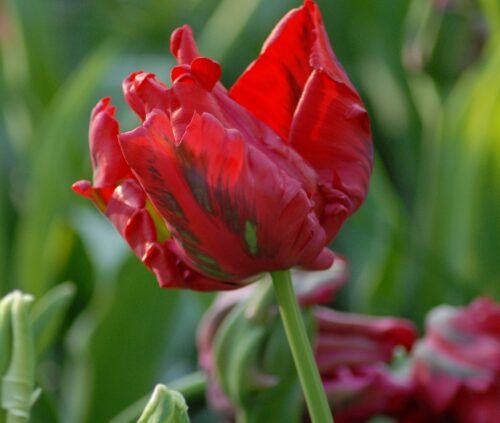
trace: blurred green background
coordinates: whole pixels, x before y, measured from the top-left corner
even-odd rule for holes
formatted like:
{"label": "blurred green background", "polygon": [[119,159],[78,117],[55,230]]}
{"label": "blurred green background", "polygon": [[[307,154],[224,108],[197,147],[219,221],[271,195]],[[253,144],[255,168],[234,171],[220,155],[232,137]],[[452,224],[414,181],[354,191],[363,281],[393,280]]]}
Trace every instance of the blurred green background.
{"label": "blurred green background", "polygon": [[[62,281],[72,281],[78,289],[51,346],[40,353],[37,380],[44,392],[33,410],[33,422],[105,422],[152,389],[156,382],[169,382],[197,368],[194,335],[200,317],[213,298],[211,294],[160,290],[155,280],[130,253],[109,223],[86,201],[70,192],[73,181],[92,178],[86,139],[90,108],[103,96],[112,95],[125,130],[139,123],[122,100],[121,82],[130,72],[148,69],[167,82],[172,61],[167,45],[171,31],[185,22],[193,27],[202,54],[222,62],[224,84],[229,87],[257,54],[269,31],[286,11],[302,2],[293,0],[0,0],[0,293],[18,288],[39,297]],[[345,226],[332,248],[349,258],[351,279],[335,302],[337,308],[365,313],[407,316],[422,326],[426,310],[440,303],[464,304],[484,293],[500,301],[500,2],[496,0],[318,0],[334,49],[367,104],[371,116],[377,157],[370,193],[364,206]],[[211,421],[202,404],[189,403],[200,421]]]}

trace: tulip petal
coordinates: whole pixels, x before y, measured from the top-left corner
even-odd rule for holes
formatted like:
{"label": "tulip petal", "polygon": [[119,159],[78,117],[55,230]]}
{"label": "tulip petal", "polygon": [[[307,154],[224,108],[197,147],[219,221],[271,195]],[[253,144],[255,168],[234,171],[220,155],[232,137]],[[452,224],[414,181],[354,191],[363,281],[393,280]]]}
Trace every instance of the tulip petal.
{"label": "tulip petal", "polygon": [[[207,112],[214,116],[226,128],[234,128],[240,132],[247,143],[251,144],[269,157],[290,175],[303,183],[306,190],[312,197],[318,210],[322,208],[324,201],[318,194],[316,172],[300,156],[294,149],[290,148],[268,127],[229,97],[225,89],[219,82],[221,71],[219,64],[210,59],[196,55],[190,64],[183,62],[194,55],[180,52],[184,47],[177,46],[177,40],[171,48],[175,55],[183,58],[180,65],[171,70],[172,88],[168,89],[166,85],[156,80],[152,73],[138,72],[131,74],[123,83],[124,94],[131,107],[143,121],[147,113],[159,108],[169,116],[176,141],[182,139],[187,126],[195,113],[201,114]],[[177,30],[172,39],[180,38],[189,40],[187,49],[188,53],[194,45],[191,29],[185,26]],[[318,257],[318,262],[315,268],[324,268],[332,257],[325,253],[322,257]]]}
{"label": "tulip petal", "polygon": [[370,127],[367,113],[358,96],[347,84],[339,84],[324,72],[315,70],[311,75],[304,89],[303,95],[297,108],[290,132],[289,142],[313,167],[318,173],[322,181],[328,186],[345,194],[349,199],[349,215],[353,213],[361,204],[367,193],[373,160]]}
{"label": "tulip petal", "polygon": [[201,57],[194,60],[191,64],[191,71],[197,78],[202,84],[206,90],[211,91],[219,80],[221,76],[221,69],[220,65],[216,62],[208,58]]}
{"label": "tulip petal", "polygon": [[141,120],[145,119],[146,114],[156,108],[167,110],[168,106],[167,86],[156,80],[155,75],[151,73],[143,72],[135,72],[123,81],[122,86],[124,96],[128,104],[140,118]]}
{"label": "tulip petal", "polygon": [[106,214],[126,240],[135,253],[157,277],[159,283],[162,288],[185,288],[204,291],[232,289],[236,286],[208,278],[190,269],[180,260],[175,251],[172,240],[168,239],[162,243],[158,239],[155,225],[146,205],[148,201],[144,192],[136,181],[126,181],[115,190],[106,210]]}
{"label": "tulip petal", "polygon": [[[481,333],[487,336],[494,337],[498,337],[500,343],[500,305],[494,303],[492,299],[488,297],[479,297],[473,301],[469,307],[456,314],[454,318],[454,326],[465,332],[472,333]],[[500,352],[500,347],[498,349]]]}
{"label": "tulip petal", "polygon": [[295,109],[300,99],[301,93],[311,71],[310,61],[311,47],[314,41],[312,32],[313,28],[308,8],[302,7],[291,11],[280,21],[266,41],[258,58],[253,62],[232,87],[230,91],[230,96],[260,119],[274,129],[282,139],[287,140]]}
{"label": "tulip petal", "polygon": [[189,268],[177,255],[171,239],[160,242],[158,238],[155,223],[147,207],[147,199],[144,192],[136,180],[130,179],[124,181],[111,192],[108,188],[93,188],[88,181],[81,181],[74,184],[73,189],[79,194],[91,199],[107,216],[135,253],[156,276],[161,288],[181,288],[202,291],[237,289],[237,285],[226,283],[208,278]]}
{"label": "tulip petal", "polygon": [[[169,97],[169,107],[168,114],[176,140],[180,141],[192,119],[194,114],[211,113],[226,129],[233,128],[240,132],[246,143],[259,150],[273,161],[283,170],[303,184],[304,188],[312,197],[316,197],[317,185],[317,176],[314,170],[291,148],[284,144],[272,130],[260,122],[228,96],[218,83],[211,91],[210,87],[214,84],[214,76],[218,76],[218,65],[204,58],[199,58],[194,61],[191,68],[186,65],[174,69],[173,74],[175,81],[168,93]],[[207,68],[205,72],[210,75],[208,85],[203,80],[202,64]],[[322,200],[314,198],[316,204],[321,204]]]}
{"label": "tulip petal", "polygon": [[[287,140],[292,122],[294,118],[295,110],[301,98],[303,90],[313,70],[322,70],[336,83],[346,85],[355,92],[345,72],[336,58],[330,46],[317,5],[311,1],[306,1],[304,6],[290,11],[276,26],[264,44],[259,56],[248,68],[237,81],[230,90],[230,96],[275,130],[283,140]],[[320,120],[325,118],[319,115]]]}
{"label": "tulip petal", "polygon": [[115,112],[115,108],[110,105],[110,98],[105,98],[100,101],[92,111],[89,136],[89,141],[92,164],[94,173],[93,176],[94,187],[99,188],[114,186],[118,180],[132,176],[129,168],[124,159],[118,140],[119,125],[114,116]]}
{"label": "tulip petal", "polygon": [[365,422],[378,415],[382,414],[386,416],[397,416],[412,396],[412,385],[407,381],[401,380],[391,374],[387,368],[379,364],[353,370],[345,368],[339,369],[333,377],[328,378],[323,381],[328,399],[335,416],[335,421],[339,423]]}
{"label": "tulip petal", "polygon": [[[98,103],[92,112],[89,137],[92,161],[94,170],[94,185],[87,181],[79,181],[73,185],[73,191],[88,198],[107,216],[135,253],[156,276],[161,287],[170,287],[185,288],[203,291],[235,289],[236,285],[211,279],[191,269],[178,257],[176,247],[171,239],[160,239],[163,232],[169,234],[161,218],[156,218],[157,213],[147,198],[145,193],[133,175],[123,156],[118,140],[119,126],[114,117],[114,107],[111,106],[109,98],[105,98]],[[148,76],[142,80],[149,80]]]}
{"label": "tulip petal", "polygon": [[406,350],[410,350],[416,338],[416,331],[412,324],[406,320],[389,317],[382,318],[335,311],[324,307],[315,307],[314,314],[318,329],[318,336],[316,348],[316,360],[322,373],[327,373],[342,363],[349,365],[364,365],[379,362],[388,362],[392,359],[394,348],[402,345]]}
{"label": "tulip petal", "polygon": [[499,401],[500,395],[500,379],[497,379],[496,384],[490,388],[487,392],[477,392],[465,391],[455,403],[455,415],[459,417],[461,423],[496,423],[500,421],[500,405]]}
{"label": "tulip petal", "polygon": [[[500,333],[498,325],[500,321],[500,306],[488,298],[478,298],[469,307],[461,308],[443,305],[431,310],[426,319],[426,335],[419,343],[414,351],[413,376],[418,386],[421,399],[432,406],[432,409],[438,412],[453,412],[454,415],[463,416],[466,409],[473,414],[481,409],[487,415],[492,412],[500,415],[498,397],[494,399],[500,377]],[[497,421],[479,418],[479,413],[476,421]],[[459,421],[470,421],[465,419]]]}
{"label": "tulip petal", "polygon": [[367,113],[361,100],[331,49],[317,4],[307,0],[304,6],[288,13],[276,27],[264,45],[259,57],[245,72],[230,90],[230,96],[277,132],[290,145],[317,171],[324,185],[327,196],[341,199],[341,208],[336,200],[326,205],[322,223],[326,230],[328,239],[332,239],[345,219],[359,207],[366,195],[372,164],[371,132]]}
{"label": "tulip petal", "polygon": [[314,272],[309,271],[295,270],[292,271],[292,279],[294,282],[294,289],[301,306],[308,306],[320,304],[327,304],[331,302],[339,289],[347,282],[348,277],[347,264],[347,260],[340,255],[336,254],[333,264],[326,270]]}
{"label": "tulip petal", "polygon": [[266,271],[288,268],[300,264],[306,267],[315,261],[324,249],[324,233],[314,213],[312,204],[298,181],[290,177],[265,155],[245,142],[238,131],[225,129],[211,114],[194,115],[181,140],[173,138],[170,121],[165,114],[158,110],[148,116],[143,127],[122,135],[120,139],[126,159],[157,209],[167,221],[178,244],[180,256],[192,267],[209,276],[222,280],[241,280]]}
{"label": "tulip petal", "polygon": [[172,54],[177,60],[179,64],[189,64],[195,59],[199,56],[198,50],[195,42],[192,30],[189,25],[183,25],[182,27],[178,28],[172,33],[170,41],[170,49]]}
{"label": "tulip petal", "polygon": [[118,231],[123,236],[137,256],[142,258],[151,244],[156,242],[156,229],[153,220],[146,209],[146,197],[143,190],[135,180],[128,180],[119,185],[114,191],[107,205],[105,213],[114,225]]}
{"label": "tulip petal", "polygon": [[[421,342],[416,347],[413,355],[414,359],[413,368],[414,378],[419,386],[419,392],[435,412],[443,412],[448,408],[459,391],[460,387],[460,380],[455,376],[461,372],[464,374],[467,372],[474,373],[472,369],[461,369],[452,362],[446,363],[447,359],[428,348],[425,344]],[[444,366],[448,371],[442,371]]]}

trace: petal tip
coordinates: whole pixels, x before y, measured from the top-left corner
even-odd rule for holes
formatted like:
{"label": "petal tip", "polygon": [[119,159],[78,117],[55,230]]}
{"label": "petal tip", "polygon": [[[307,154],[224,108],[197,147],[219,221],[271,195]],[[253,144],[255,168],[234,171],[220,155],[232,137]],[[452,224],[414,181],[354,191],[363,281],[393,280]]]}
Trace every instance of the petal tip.
{"label": "petal tip", "polygon": [[304,7],[307,7],[311,9],[311,8],[315,8],[316,7],[316,3],[312,0],[304,0]]}
{"label": "petal tip", "polygon": [[112,100],[110,96],[107,96],[98,101],[96,105],[93,109],[91,115],[91,120],[94,120],[98,114],[104,112],[108,113],[113,119],[115,115],[115,108],[111,103]]}
{"label": "petal tip", "polygon": [[74,183],[71,187],[74,193],[84,196],[88,196],[88,194],[92,187],[90,182],[86,180],[81,180]]}
{"label": "petal tip", "polygon": [[335,258],[335,253],[328,248],[326,246],[321,252],[307,267],[311,270],[324,270],[329,268],[333,265]]}
{"label": "petal tip", "polygon": [[173,84],[180,83],[194,83],[196,79],[207,91],[211,91],[220,78],[222,73],[220,64],[211,59],[204,57],[198,57],[191,62],[191,65],[183,64],[174,67],[171,72],[171,79]]}
{"label": "petal tip", "polygon": [[155,108],[159,108],[164,109],[168,108],[168,88],[166,84],[156,79],[156,74],[149,72],[139,71],[131,74],[122,82],[122,87],[125,98],[130,107],[134,110],[141,120],[144,120],[148,112]]}
{"label": "petal tip", "polygon": [[187,65],[179,65],[172,68],[170,75],[172,83],[173,84],[177,83],[178,82],[186,82],[187,80],[191,80],[191,82],[194,82],[192,77],[190,74],[190,67]]}
{"label": "petal tip", "polygon": [[194,60],[191,65],[191,71],[207,90],[211,91],[220,78],[222,73],[221,66],[215,61],[211,59],[205,57],[201,57]]}
{"label": "petal tip", "polygon": [[170,40],[170,49],[173,56],[177,58],[182,40],[185,34],[190,35],[192,35],[192,31],[189,25],[186,24],[182,26],[177,28],[172,32]]}
{"label": "petal tip", "polygon": [[171,36],[170,43],[170,50],[173,56],[177,59],[178,63],[182,64],[186,63],[190,63],[198,56],[198,52],[191,27],[188,25],[184,25],[174,30]]}

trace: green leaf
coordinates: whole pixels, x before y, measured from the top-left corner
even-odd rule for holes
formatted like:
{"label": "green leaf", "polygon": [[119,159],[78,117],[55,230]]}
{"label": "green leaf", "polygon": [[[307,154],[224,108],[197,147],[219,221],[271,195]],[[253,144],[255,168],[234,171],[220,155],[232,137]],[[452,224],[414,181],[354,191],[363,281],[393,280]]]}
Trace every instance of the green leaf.
{"label": "green leaf", "polygon": [[70,159],[75,157],[80,145],[76,140],[86,137],[86,122],[93,99],[93,93],[108,68],[117,49],[111,45],[104,45],[90,56],[60,89],[44,116],[44,120],[40,128],[37,128],[37,148],[33,153],[32,173],[27,190],[27,201],[20,225],[16,247],[17,259],[17,268],[19,275],[19,286],[37,296],[42,294],[54,278],[54,263],[64,247],[59,240],[61,233],[58,221],[65,209],[68,197],[72,195],[70,187],[76,178],[74,162]]}
{"label": "green leaf", "polygon": [[30,314],[34,333],[36,350],[38,355],[41,355],[56,336],[65,316],[65,314],[75,295],[76,291],[75,286],[70,283],[64,283],[56,286],[49,291],[39,300],[35,303]]}
{"label": "green leaf", "polygon": [[430,272],[425,264],[417,269],[415,273],[420,285],[425,284],[426,296],[419,298],[422,312],[437,303],[464,304],[477,295],[490,295],[497,298],[500,294],[498,279],[500,268],[498,253],[500,246],[500,198],[497,194],[500,190],[500,126],[498,118],[500,111],[500,85],[498,77],[500,70],[500,51],[497,47],[499,40],[492,37],[486,46],[481,63],[464,75],[447,100],[442,123],[442,130],[435,146],[432,159],[435,163],[429,170],[421,182],[429,192],[422,207],[427,215],[418,228],[418,241],[429,253],[429,257],[437,263],[436,271]]}
{"label": "green leaf", "polygon": [[[267,421],[273,421],[300,422],[304,409],[302,389],[295,370],[295,365],[293,361],[281,320],[277,320],[270,325],[270,333],[265,342],[265,348],[262,354],[262,372],[273,375],[276,382],[273,386],[258,391],[244,402],[242,413],[245,417],[247,423],[257,423]],[[310,314],[303,313],[308,332],[312,334],[312,320]]]}
{"label": "green leaf", "polygon": [[115,280],[112,275],[97,280],[94,296],[90,305],[70,329],[68,339],[68,350],[72,365],[66,367],[63,376],[65,390],[63,394],[64,412],[61,420],[66,423],[107,421],[134,401],[147,393],[151,386],[158,382],[165,383],[194,370],[197,358],[194,342],[195,329],[202,314],[213,296],[188,291],[160,289],[154,277],[136,257],[130,257]]}
{"label": "green leaf", "polygon": [[350,272],[352,276],[344,288],[340,291],[338,298],[342,301],[345,308],[352,311],[386,314],[390,309],[392,313],[407,312],[411,299],[407,298],[407,287],[402,275],[408,256],[407,236],[409,228],[409,220],[404,207],[391,182],[382,162],[377,157],[371,182],[371,188],[365,203],[356,215],[349,219],[334,244],[334,250],[343,253],[348,259]]}
{"label": "green leaf", "polygon": [[498,38],[498,33],[500,29],[500,5],[497,0],[481,0],[481,3],[484,10],[484,15],[488,22],[491,33],[495,32]]}
{"label": "green leaf", "polygon": [[[5,293],[8,277],[8,270],[10,250],[8,242],[7,230],[2,229],[7,227],[7,219],[6,212],[9,206],[8,204],[6,192],[6,183],[7,177],[6,172],[3,171],[3,163],[0,157],[0,228],[2,228],[0,231],[0,294]],[[0,153],[3,157],[3,152],[0,147]]]}
{"label": "green leaf", "polygon": [[[49,2],[44,0],[37,1],[36,4],[28,0],[9,0],[7,4],[13,30],[17,32],[12,51],[9,51],[8,61],[16,62],[16,68],[12,69],[11,76],[17,80],[24,77],[25,91],[29,88],[36,91],[36,97],[42,104],[46,104],[54,93],[59,82],[57,77],[61,67],[62,57],[57,60],[55,52],[59,41],[54,31],[49,10]],[[32,92],[30,97],[34,97]]]}
{"label": "green leaf", "polygon": [[[249,299],[236,305],[223,320],[216,334],[214,342],[215,374],[222,389],[235,407],[239,420],[251,423],[256,423],[264,421],[276,421],[299,422],[303,412],[303,403],[301,390],[297,375],[294,370],[294,364],[285,333],[277,312],[272,295],[266,296],[268,280],[261,280]],[[311,317],[305,312],[308,333],[313,333]]]}
{"label": "green leaf", "polygon": [[182,395],[176,391],[170,390],[164,385],[157,385],[150,399],[138,421],[138,423],[189,423],[189,418],[187,412],[188,408]]}
{"label": "green leaf", "polygon": [[259,388],[258,360],[266,335],[267,329],[266,325],[257,322],[246,317],[247,302],[243,302],[233,309],[224,320],[217,332],[214,344],[215,370],[216,376],[221,384],[223,390],[237,406],[242,406],[247,397]]}

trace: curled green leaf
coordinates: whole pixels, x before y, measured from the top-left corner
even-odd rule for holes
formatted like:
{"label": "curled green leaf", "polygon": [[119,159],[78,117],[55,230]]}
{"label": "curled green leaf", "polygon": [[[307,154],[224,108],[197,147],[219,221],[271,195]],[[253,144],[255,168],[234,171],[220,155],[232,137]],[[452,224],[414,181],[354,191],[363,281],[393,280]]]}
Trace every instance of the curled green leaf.
{"label": "curled green leaf", "polygon": [[63,320],[66,311],[74,297],[76,290],[74,285],[70,283],[63,283],[56,286],[49,291],[39,300],[35,303],[30,314],[32,323],[37,354],[41,354],[50,343],[56,334]]}
{"label": "curled green leaf", "polygon": [[[0,302],[0,375],[3,375],[7,368],[9,363],[12,338],[11,331],[11,310],[14,297],[12,293],[5,296]],[[1,396],[1,384],[0,386],[0,398]]]}
{"label": "curled green leaf", "polygon": [[166,386],[159,384],[155,388],[149,401],[139,419],[137,423],[189,423],[189,418],[187,412],[188,408],[183,396],[178,392],[167,388]]}
{"label": "curled green leaf", "polygon": [[33,397],[35,373],[35,355],[33,338],[33,334],[29,317],[29,311],[33,298],[32,296],[16,291],[11,295],[13,296],[11,308],[12,342],[10,361],[7,370],[2,378],[2,391],[1,407],[7,411],[8,421],[28,421]]}

